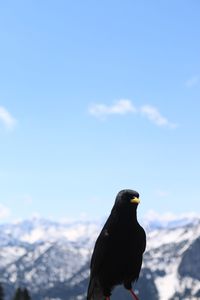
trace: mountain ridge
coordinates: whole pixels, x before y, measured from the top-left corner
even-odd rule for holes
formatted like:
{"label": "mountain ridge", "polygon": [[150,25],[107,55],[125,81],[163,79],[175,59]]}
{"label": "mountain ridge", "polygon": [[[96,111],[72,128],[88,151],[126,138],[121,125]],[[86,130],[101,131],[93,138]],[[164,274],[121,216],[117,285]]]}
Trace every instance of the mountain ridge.
{"label": "mountain ridge", "polygon": [[[28,287],[34,300],[73,299],[73,300],[84,299],[87,288],[89,272],[89,266],[91,254],[94,243],[102,225],[102,221],[83,221],[57,222],[50,220],[37,218],[32,220],[25,220],[12,224],[0,224],[0,280],[6,288],[7,299],[11,299],[14,289],[19,286]],[[200,299],[200,286],[198,274],[200,274],[200,260],[193,259],[200,253],[200,218],[190,215],[175,219],[170,217],[168,221],[164,220],[157,220],[160,222],[144,221],[143,222],[147,232],[147,249],[144,256],[143,266],[140,278],[135,287],[136,292],[138,292],[141,299],[156,300]],[[129,295],[124,290],[120,288],[114,289],[112,300],[130,299]]]}

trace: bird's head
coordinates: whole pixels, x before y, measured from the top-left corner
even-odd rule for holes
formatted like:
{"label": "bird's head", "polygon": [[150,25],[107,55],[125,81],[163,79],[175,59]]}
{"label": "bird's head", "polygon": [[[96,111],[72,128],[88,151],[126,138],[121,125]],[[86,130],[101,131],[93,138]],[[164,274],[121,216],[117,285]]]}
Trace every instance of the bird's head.
{"label": "bird's head", "polygon": [[127,189],[123,190],[121,190],[117,195],[115,202],[115,206],[120,207],[134,207],[136,209],[138,204],[140,203],[139,194],[138,192],[133,190]]}

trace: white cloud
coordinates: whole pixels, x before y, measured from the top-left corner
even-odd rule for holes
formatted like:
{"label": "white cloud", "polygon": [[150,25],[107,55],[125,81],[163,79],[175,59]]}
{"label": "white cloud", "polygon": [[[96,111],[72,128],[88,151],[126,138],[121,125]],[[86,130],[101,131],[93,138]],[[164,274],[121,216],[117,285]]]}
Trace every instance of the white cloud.
{"label": "white cloud", "polygon": [[163,213],[157,212],[153,210],[149,210],[144,217],[145,222],[149,223],[154,222],[155,222],[167,225],[167,223],[174,221],[179,221],[184,219],[187,220],[193,219],[193,220],[197,218],[199,219],[199,214],[195,212],[189,212],[176,214],[171,212],[167,212]]}
{"label": "white cloud", "polygon": [[112,105],[98,104],[94,104],[89,107],[89,113],[94,116],[100,118],[104,118],[108,115],[112,115],[116,114],[120,115],[124,115],[128,113],[134,113],[136,112],[136,108],[135,107],[130,100],[126,99],[121,99],[117,101]]}
{"label": "white cloud", "polygon": [[197,85],[198,85],[198,84],[200,81],[200,80],[199,76],[195,75],[197,76],[194,76],[188,79],[185,83],[186,87],[191,88]]}
{"label": "white cloud", "polygon": [[2,204],[0,204],[0,219],[4,219],[10,216],[11,214],[10,209]]}
{"label": "white cloud", "polygon": [[0,106],[0,120],[4,125],[7,129],[13,129],[16,123],[16,120],[14,118],[4,107]]}
{"label": "white cloud", "polygon": [[149,222],[153,221],[157,220],[155,221],[162,222],[160,221],[164,222],[168,222],[176,219],[180,217],[180,216],[177,215],[171,212],[159,213],[153,210],[149,210],[146,214],[145,216],[145,220],[148,220]]}
{"label": "white cloud", "polygon": [[117,101],[112,105],[98,104],[94,104],[89,107],[89,113],[95,117],[96,117],[100,119],[105,119],[107,116],[112,115],[124,115],[130,113],[134,114],[141,115],[146,118],[153,123],[158,126],[163,126],[171,128],[176,128],[177,124],[171,122],[165,117],[161,114],[157,108],[151,105],[143,105],[139,107],[137,107],[133,104],[131,100],[125,99],[121,99]]}
{"label": "white cloud", "polygon": [[168,127],[173,128],[177,127],[177,124],[173,123],[170,122],[167,118],[162,115],[156,107],[149,105],[144,105],[140,107],[140,110],[143,116],[144,116],[156,125],[159,126],[164,126]]}

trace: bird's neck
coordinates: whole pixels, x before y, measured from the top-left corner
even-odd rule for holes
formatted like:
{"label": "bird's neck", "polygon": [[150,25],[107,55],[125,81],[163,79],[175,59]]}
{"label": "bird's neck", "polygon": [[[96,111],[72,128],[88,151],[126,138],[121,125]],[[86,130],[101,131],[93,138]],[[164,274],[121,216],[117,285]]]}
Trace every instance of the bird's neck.
{"label": "bird's neck", "polygon": [[134,210],[132,213],[133,216],[135,221],[137,222],[137,210]]}
{"label": "bird's neck", "polygon": [[[124,222],[122,223],[129,225],[127,226],[131,225],[132,227],[133,223],[136,224],[138,223],[137,218],[137,210],[135,209],[129,209],[131,208],[127,209],[128,210],[124,211],[124,214],[121,214],[121,222]],[[125,216],[127,217],[124,217]]]}
{"label": "bird's neck", "polygon": [[134,223],[138,223],[137,218],[137,210],[133,210],[131,213],[131,216]]}

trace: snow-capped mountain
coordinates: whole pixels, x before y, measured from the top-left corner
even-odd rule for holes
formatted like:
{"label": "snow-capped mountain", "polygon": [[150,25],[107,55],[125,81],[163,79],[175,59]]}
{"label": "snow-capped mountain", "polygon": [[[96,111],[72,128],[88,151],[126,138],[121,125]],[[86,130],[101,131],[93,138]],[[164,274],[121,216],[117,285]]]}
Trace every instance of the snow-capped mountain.
{"label": "snow-capped mountain", "polygon": [[[8,299],[12,299],[12,295],[17,286],[26,287],[30,290],[33,300],[55,300],[85,299],[88,281],[89,271],[89,265],[92,248],[101,227],[101,222],[65,222],[60,223],[36,218],[32,220],[27,220],[10,224],[4,224],[0,225],[0,281],[3,285]],[[147,233],[147,249],[144,256],[143,267],[141,273],[140,278],[135,287],[136,292],[138,292],[141,300],[157,300],[200,299],[200,220],[197,216],[191,215],[184,216],[177,218],[173,217],[167,218],[160,218],[150,215],[143,223]],[[111,299],[113,300],[131,299],[126,290],[120,288],[116,288]]]}

